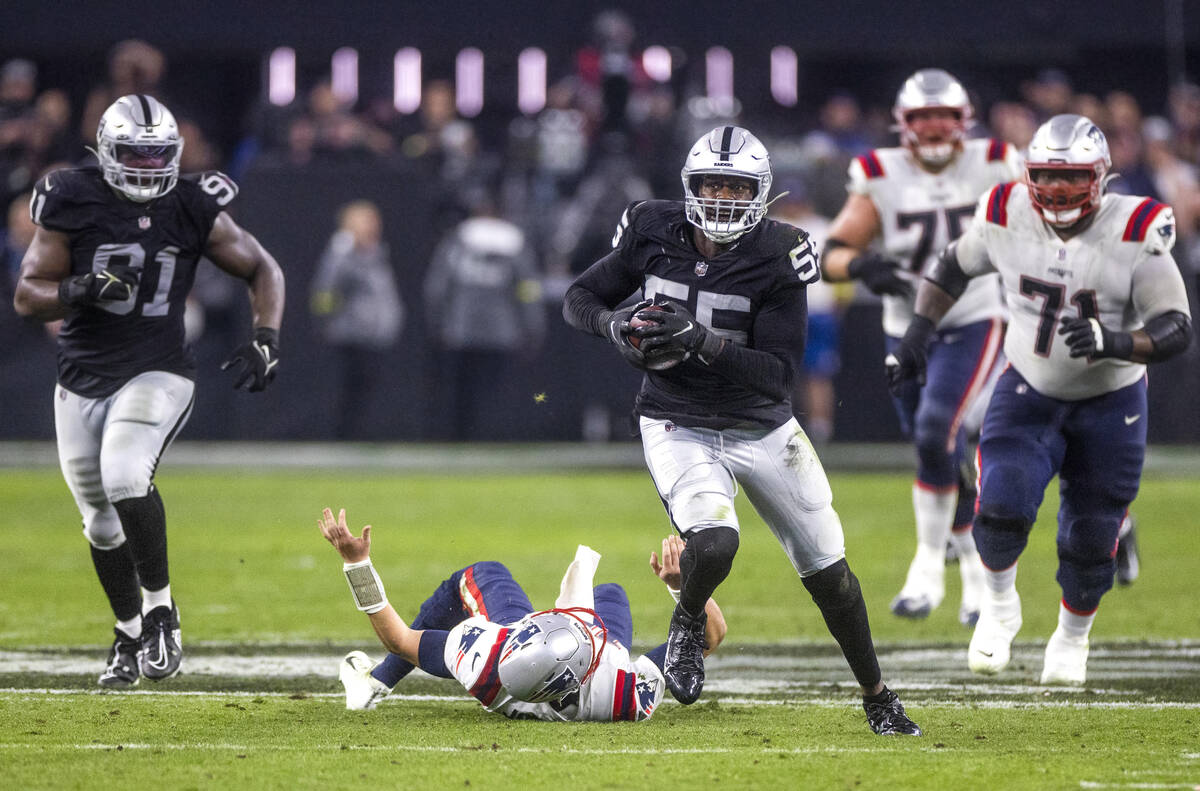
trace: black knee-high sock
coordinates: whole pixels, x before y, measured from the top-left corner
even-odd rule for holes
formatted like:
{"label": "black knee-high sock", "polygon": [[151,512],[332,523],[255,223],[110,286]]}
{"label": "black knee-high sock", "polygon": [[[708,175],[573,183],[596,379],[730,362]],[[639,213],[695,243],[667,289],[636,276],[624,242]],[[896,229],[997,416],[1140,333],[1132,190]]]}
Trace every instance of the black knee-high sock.
{"label": "black knee-high sock", "polygon": [[881,674],[871,635],[867,613],[859,582],[843,558],[831,566],[801,580],[820,610],[830,632],[838,643],[858,683],[865,687],[871,688],[881,680]]}
{"label": "black knee-high sock", "polygon": [[728,574],[739,545],[739,533],[732,528],[722,526],[709,528],[694,532],[687,538],[685,548],[680,556],[681,584],[680,604],[685,612],[694,617],[699,617],[704,611],[706,602]]}
{"label": "black knee-high sock", "polygon": [[138,498],[130,498],[112,503],[118,514],[135,562],[141,585],[148,590],[160,590],[169,583],[165,511],[157,489],[152,485],[147,496]]}
{"label": "black knee-high sock", "polygon": [[100,582],[118,621],[129,621],[141,613],[141,598],[138,575],[128,541],[115,548],[106,550],[90,546],[92,562]]}

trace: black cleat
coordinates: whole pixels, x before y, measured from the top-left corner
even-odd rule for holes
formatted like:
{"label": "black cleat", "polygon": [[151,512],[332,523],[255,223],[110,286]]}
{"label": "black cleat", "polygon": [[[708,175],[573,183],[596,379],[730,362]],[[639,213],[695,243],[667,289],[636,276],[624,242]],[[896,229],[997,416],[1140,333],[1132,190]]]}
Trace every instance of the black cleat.
{"label": "black cleat", "polygon": [[1140,560],[1136,538],[1136,521],[1131,514],[1128,518],[1130,522],[1130,530],[1118,540],[1116,555],[1116,580],[1119,585],[1126,586],[1131,585],[1138,578],[1140,571]]}
{"label": "black cleat", "polygon": [[118,629],[114,629],[115,639],[110,650],[105,671],[98,677],[98,683],[104,687],[114,689],[128,688],[137,685],[140,679],[138,655],[140,650],[140,639],[130,637]]}
{"label": "black cleat", "polygon": [[182,658],[181,637],[178,609],[172,600],[171,607],[160,606],[153,609],[143,617],[143,629],[141,639],[141,651],[139,658],[141,674],[153,681],[163,680],[173,676],[179,671]]}
{"label": "black cleat", "polygon": [[864,697],[863,707],[866,713],[868,723],[874,733],[881,735],[909,735],[918,736],[923,735],[920,727],[907,716],[903,706],[896,694],[886,687],[878,696]]}
{"label": "black cleat", "polygon": [[668,688],[677,701],[686,705],[694,703],[700,696],[705,678],[703,656],[706,645],[704,634],[707,618],[706,612],[695,618],[686,614],[681,606],[677,605],[671,619],[664,664],[664,675]]}

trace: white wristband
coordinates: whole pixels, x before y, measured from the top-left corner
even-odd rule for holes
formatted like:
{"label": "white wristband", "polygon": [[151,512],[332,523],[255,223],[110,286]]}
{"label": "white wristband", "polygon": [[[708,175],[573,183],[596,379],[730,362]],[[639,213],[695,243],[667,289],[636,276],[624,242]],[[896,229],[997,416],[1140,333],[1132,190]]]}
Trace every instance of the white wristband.
{"label": "white wristband", "polygon": [[388,603],[383,585],[369,558],[362,561],[343,564],[343,570],[351,590],[357,609],[369,614],[378,612],[386,607]]}
{"label": "white wristband", "polygon": [[667,591],[672,598],[678,604],[680,600],[681,591],[677,589],[674,589],[668,586]]}

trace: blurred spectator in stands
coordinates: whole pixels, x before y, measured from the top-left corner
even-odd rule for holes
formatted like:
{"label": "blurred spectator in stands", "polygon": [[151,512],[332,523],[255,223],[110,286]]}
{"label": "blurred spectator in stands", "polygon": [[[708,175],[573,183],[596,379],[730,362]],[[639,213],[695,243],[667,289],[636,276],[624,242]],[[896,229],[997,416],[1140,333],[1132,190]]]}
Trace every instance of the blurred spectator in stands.
{"label": "blurred spectator in stands", "polygon": [[333,434],[336,439],[372,439],[370,417],[380,381],[379,369],[389,357],[403,327],[405,308],[397,287],[389,250],[383,239],[383,224],[379,208],[368,200],[358,200],[343,206],[338,215],[338,229],[331,237],[320,259],[311,285],[310,304],[312,313],[319,319],[323,339],[335,351],[330,368],[335,387],[335,397],[327,413],[334,417]]}
{"label": "blurred spectator in stands", "polygon": [[169,98],[163,94],[162,82],[167,68],[166,58],[160,50],[142,40],[130,39],[117,43],[110,52],[108,74],[106,82],[92,89],[86,100],[79,131],[80,137],[86,145],[94,145],[100,119],[106,109],[117,99],[125,95],[139,93],[149,94],[162,101],[169,103]]}
{"label": "blurred spectator in stands", "polygon": [[576,56],[577,71],[582,81],[582,107],[591,117],[598,136],[610,132],[627,132],[629,128],[628,110],[632,94],[648,89],[650,82],[642,66],[640,54],[632,49],[637,30],[625,12],[614,9],[600,11],[593,19],[590,42],[579,50]]}
{"label": "blurred spectator in stands", "polygon": [[1186,82],[1181,82],[1171,87],[1169,94],[1170,119],[1174,129],[1174,146],[1176,155],[1186,162],[1196,163],[1200,161],[1200,85]]}
{"label": "blurred spectator in stands", "polygon": [[1142,123],[1142,114],[1140,106],[1136,98],[1131,94],[1125,91],[1110,91],[1105,98],[1105,106],[1107,110],[1107,117],[1104,124],[1094,118],[1092,120],[1102,127],[1106,134],[1130,132],[1140,135]]}
{"label": "blurred spectator in stands", "polygon": [[1055,68],[1047,68],[1038,73],[1035,78],[1024,82],[1021,89],[1023,98],[1035,114],[1037,124],[1041,124],[1052,116],[1069,112],[1073,96],[1072,84],[1065,72]]}
{"label": "blurred spectator in stands", "polygon": [[1143,145],[1139,123],[1138,128],[1132,130],[1117,128],[1106,134],[1112,160],[1112,172],[1114,176],[1109,183],[1108,189],[1117,193],[1132,195],[1142,195],[1161,199],[1151,174],[1143,159]]}
{"label": "blurred spectator in stands", "polygon": [[30,193],[24,193],[19,195],[8,204],[6,225],[0,232],[3,238],[3,243],[0,247],[0,256],[2,256],[2,282],[3,290],[0,295],[6,301],[4,311],[11,313],[12,300],[22,258],[32,240],[36,228],[30,216],[29,207]]}
{"label": "blurred spectator in stands", "polygon": [[[621,132],[609,132],[601,138],[594,159],[574,195],[562,208],[556,220],[546,253],[547,274],[557,277],[581,272],[611,249],[611,241],[616,228],[614,218],[620,218],[630,202],[654,197],[649,183],[642,177],[630,151],[628,138]],[[679,185],[676,194],[683,190]]]}
{"label": "blurred spectator in stands", "polygon": [[840,152],[847,156],[847,164],[850,157],[860,155],[873,147],[877,141],[873,140],[864,128],[862,112],[857,97],[847,92],[837,92],[822,105],[819,115],[819,129],[829,137]]}
{"label": "blurred spectator in stands", "polygon": [[459,120],[456,109],[454,88],[449,81],[442,79],[433,79],[424,87],[419,108],[415,120],[418,128],[402,136],[401,151],[406,157],[414,159],[439,158],[443,147],[443,132],[449,126]]}
{"label": "blurred spectator in stands", "polygon": [[0,69],[0,205],[7,205],[13,196],[26,190],[31,185],[36,165],[31,162],[30,147],[34,124],[33,113],[33,101],[36,90],[36,67],[31,61],[20,59],[14,59],[6,62]]}
{"label": "blurred spectator in stands", "polygon": [[36,90],[37,69],[33,62],[23,59],[13,59],[4,63],[0,70],[0,124],[26,115],[32,108]]}
{"label": "blurred spectator in stands", "polygon": [[1016,102],[1001,101],[993,104],[988,113],[989,125],[993,136],[1011,144],[1021,152],[1025,151],[1037,127],[1033,111],[1026,105]]}
{"label": "blurred spectator in stands", "polygon": [[[839,351],[841,314],[853,294],[853,284],[845,283],[835,284],[820,280],[806,287],[808,311],[808,332],[804,355],[804,369],[794,399],[797,416],[810,439],[817,444],[828,442],[833,436],[835,404],[834,379],[840,369],[841,360]],[[823,249],[831,220],[814,211],[804,180],[782,175],[773,190],[778,197],[772,203],[770,217],[796,226],[808,232],[814,249]]]}
{"label": "blurred spectator in stands", "polygon": [[391,135],[355,115],[349,102],[337,97],[328,81],[321,80],[308,93],[308,112],[315,129],[315,153],[317,157],[334,162],[367,161],[386,154],[391,150],[393,143]]}
{"label": "blurred spectator in stands", "polygon": [[425,314],[436,355],[436,381],[431,399],[433,432],[437,437],[455,440],[496,438],[498,429],[492,404],[497,390],[518,379],[512,368],[540,352],[545,332],[545,310],[536,260],[522,228],[497,216],[492,197],[485,189],[477,189],[471,193],[471,216],[450,231],[436,247],[424,283]]}
{"label": "blurred spectator in stands", "polygon": [[[1145,120],[1142,128],[1145,147],[1145,159],[1155,186],[1156,195],[1174,208],[1177,230],[1177,247],[1181,250],[1190,250],[1197,240],[1197,234],[1200,229],[1200,178],[1195,164],[1186,162],[1176,156],[1172,148],[1172,130],[1169,120],[1153,115]],[[1183,261],[1186,256],[1177,255],[1177,260]]]}

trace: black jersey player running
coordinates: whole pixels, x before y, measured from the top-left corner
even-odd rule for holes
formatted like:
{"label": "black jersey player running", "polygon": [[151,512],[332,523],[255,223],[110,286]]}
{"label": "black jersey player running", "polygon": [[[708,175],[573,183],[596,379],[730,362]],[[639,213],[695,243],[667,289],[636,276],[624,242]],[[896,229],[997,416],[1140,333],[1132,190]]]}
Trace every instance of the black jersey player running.
{"label": "black jersey player running", "polygon": [[105,111],[98,128],[96,152],[100,166],[57,170],[38,180],[29,206],[37,231],[22,263],[14,300],[17,313],[46,321],[64,319],[58,338],[58,381],[54,401],[57,442],[62,472],[80,511],[94,567],[117,620],[115,639],[99,683],[110,688],[134,685],[142,675],[155,681],[175,675],[181,664],[179,614],[170,592],[164,506],[153,481],[159,458],[189,416],[193,402],[195,363],[184,337],[184,308],[201,256],[248,284],[255,334],[223,367],[236,369],[234,386],[260,391],[274,378],[278,363],[278,335],[284,304],[284,276],[274,258],[224,211],[238,190],[226,175],[209,171],[191,179],[178,177],[183,142],[173,115],[150,95],[128,95],[119,99]]}
{"label": "black jersey player running", "polygon": [[[894,693],[883,684],[859,583],[845,561],[843,532],[821,463],[792,413],[789,394],[804,349],[806,325],[805,285],[820,279],[817,256],[804,230],[764,218],[772,177],[767,149],[745,129],[728,125],[711,130],[691,147],[682,172],[685,200],[635,202],[623,214],[614,241],[614,250],[582,273],[565,295],[564,316],[572,326],[609,339],[630,363],[646,372],[636,403],[646,462],[673,524],[687,542],[681,558],[682,592],[671,621],[664,672],[668,686],[679,702],[694,703],[703,689],[704,604],[729,572],[739,544],[739,527],[733,501],[739,484],[785,550],[843,652],[863,693],[868,722],[876,734],[921,734]],[[645,300],[631,307],[617,307],[638,293]]]}

